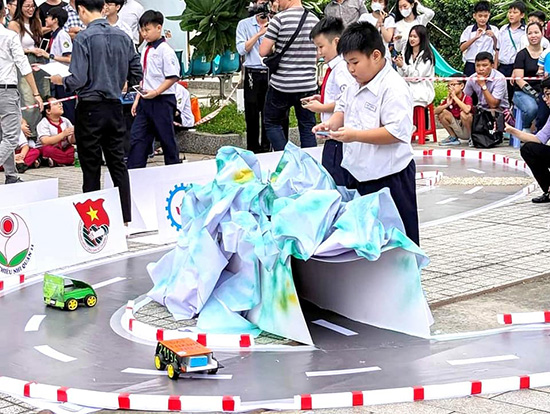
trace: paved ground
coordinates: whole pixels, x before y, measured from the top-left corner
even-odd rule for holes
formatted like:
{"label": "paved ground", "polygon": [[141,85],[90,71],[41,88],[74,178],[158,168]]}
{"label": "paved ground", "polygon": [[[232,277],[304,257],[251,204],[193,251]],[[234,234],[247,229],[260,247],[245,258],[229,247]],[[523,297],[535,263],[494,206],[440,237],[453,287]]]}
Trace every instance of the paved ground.
{"label": "paved ground", "polygon": [[[530,202],[531,196],[526,196],[509,205],[474,216],[443,225],[421,229],[421,244],[431,259],[431,263],[423,273],[423,285],[435,318],[434,333],[460,332],[496,327],[496,314],[502,312],[535,311],[550,307],[548,301],[550,290],[549,278],[541,276],[550,272],[550,240],[548,233],[550,222],[550,207],[535,205]],[[433,413],[437,414],[458,413],[529,413],[550,412],[550,389],[528,390],[481,397],[373,407],[352,410],[358,413]],[[50,169],[29,170],[22,176],[26,180],[59,178],[60,196],[79,193],[81,185],[81,170],[71,167]],[[28,405],[9,397],[0,395],[0,410],[1,414],[36,412]],[[500,147],[492,150],[519,159],[518,150],[510,147]],[[149,246],[129,240],[130,250],[143,250]],[[186,155],[190,162],[206,158],[199,155]],[[345,410],[320,410],[341,413]],[[152,163],[161,163],[157,156]],[[433,143],[426,146],[433,147]]]}

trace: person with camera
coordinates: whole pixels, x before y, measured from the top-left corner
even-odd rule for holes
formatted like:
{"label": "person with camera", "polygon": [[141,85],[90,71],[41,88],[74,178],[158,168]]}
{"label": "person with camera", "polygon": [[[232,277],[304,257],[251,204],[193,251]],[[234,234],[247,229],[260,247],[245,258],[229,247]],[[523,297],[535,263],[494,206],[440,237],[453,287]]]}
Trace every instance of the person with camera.
{"label": "person with camera", "polygon": [[288,129],[289,109],[294,107],[300,134],[300,141],[303,148],[317,146],[316,140],[312,130],[316,123],[315,114],[302,106],[302,99],[317,93],[316,62],[317,55],[316,46],[310,38],[310,32],[319,21],[316,16],[304,9],[301,0],[279,0],[279,12],[271,20],[259,51],[270,71],[270,78],[264,110],[265,125],[267,136],[275,151],[283,150],[288,140]]}
{"label": "person with camera", "polygon": [[266,134],[263,117],[265,100],[268,87],[269,78],[268,69],[263,63],[259,51],[260,45],[266,33],[269,20],[270,6],[269,0],[256,0],[250,10],[251,16],[239,22],[236,31],[236,44],[238,53],[244,57],[244,94],[245,116],[247,135],[247,149],[255,153],[268,152],[270,148],[270,144]]}

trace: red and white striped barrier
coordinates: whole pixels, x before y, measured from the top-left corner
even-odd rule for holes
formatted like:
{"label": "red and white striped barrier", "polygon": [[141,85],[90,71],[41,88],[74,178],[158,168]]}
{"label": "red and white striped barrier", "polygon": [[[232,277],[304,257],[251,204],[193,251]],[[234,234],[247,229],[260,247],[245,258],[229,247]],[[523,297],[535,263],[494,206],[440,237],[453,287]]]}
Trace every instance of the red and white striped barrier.
{"label": "red and white striped barrier", "polygon": [[504,314],[498,314],[497,317],[499,324],[506,325],[536,324],[543,323],[550,323],[550,311],[540,311],[538,312],[512,313]]}
{"label": "red and white striped barrier", "polygon": [[187,412],[198,411],[220,411],[231,412],[240,410],[240,397],[230,396],[206,396],[152,395],[94,391],[35,383],[8,377],[0,377],[0,392],[8,394],[40,399],[53,402],[73,403],[80,406],[118,410],[167,411],[183,411]]}
{"label": "red and white striped barrier", "polygon": [[463,397],[475,395],[513,391],[530,388],[545,387],[550,385],[550,372],[545,372],[528,375],[498,378],[494,379],[468,381],[445,384],[375,390],[320,394],[302,394],[294,397],[295,408],[305,410],[328,408],[338,408],[386,404],[390,404]]}
{"label": "red and white striped barrier", "polygon": [[460,77],[444,77],[432,76],[430,77],[404,77],[402,78],[408,81],[419,81],[423,80],[436,81],[442,81],[446,82],[455,81],[467,81],[471,79],[474,80],[490,81],[501,80],[527,80],[525,81],[533,80],[537,80],[541,81],[544,79],[542,76],[528,77],[488,77],[478,76],[466,77],[468,76]]}
{"label": "red and white striped barrier", "polygon": [[[71,100],[77,99],[77,96],[75,95],[73,96],[56,100],[48,101],[43,103],[44,106],[47,106],[55,103],[68,101]],[[38,108],[40,106],[37,104],[32,105],[26,106],[21,108],[21,110],[26,110],[34,108]]]}
{"label": "red and white striped barrier", "polygon": [[137,338],[148,341],[158,341],[175,339],[190,338],[211,349],[222,348],[226,349],[229,348],[246,349],[255,347],[254,337],[249,334],[219,334],[188,332],[184,332],[176,330],[167,330],[148,325],[137,320],[134,315],[134,301],[129,301],[127,305],[123,316],[121,320],[122,327],[131,335]]}
{"label": "red and white striped barrier", "polygon": [[8,290],[11,288],[15,287],[19,287],[20,285],[24,284],[26,279],[24,274],[18,274],[20,275],[16,275],[10,276],[0,280],[0,293],[3,291]]}
{"label": "red and white striped barrier", "polygon": [[415,177],[417,184],[432,187],[438,184],[442,180],[443,176],[442,172],[436,170],[436,171],[417,172]]}

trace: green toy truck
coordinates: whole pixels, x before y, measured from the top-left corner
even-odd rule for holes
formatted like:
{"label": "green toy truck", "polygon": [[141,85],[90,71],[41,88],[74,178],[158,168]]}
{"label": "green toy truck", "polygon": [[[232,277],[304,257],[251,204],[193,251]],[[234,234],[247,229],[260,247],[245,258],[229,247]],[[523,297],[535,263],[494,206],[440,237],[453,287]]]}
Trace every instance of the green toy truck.
{"label": "green toy truck", "polygon": [[85,282],[60,276],[45,273],[44,277],[43,286],[43,291],[44,301],[46,305],[73,311],[77,309],[80,303],[84,304],[88,307],[94,307],[97,303],[97,297],[93,288]]}

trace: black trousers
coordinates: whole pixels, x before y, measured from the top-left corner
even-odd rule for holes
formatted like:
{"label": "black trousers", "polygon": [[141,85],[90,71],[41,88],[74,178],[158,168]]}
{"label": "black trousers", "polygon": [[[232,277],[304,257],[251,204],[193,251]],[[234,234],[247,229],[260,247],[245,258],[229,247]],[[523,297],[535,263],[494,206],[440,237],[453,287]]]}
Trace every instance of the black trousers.
{"label": "black trousers", "polygon": [[271,146],[266,134],[264,122],[264,106],[269,82],[268,69],[253,69],[245,67],[244,88],[244,96],[245,116],[247,136],[247,149],[255,153],[268,152],[270,151]]}
{"label": "black trousers", "polygon": [[83,174],[83,192],[88,192],[100,190],[100,185],[102,158],[102,150],[109,171],[115,187],[119,189],[123,218],[124,222],[131,222],[131,198],[128,172],[124,160],[124,140],[126,129],[121,102],[117,100],[105,101],[79,101],[76,110],[75,136],[80,164]]}
{"label": "black trousers", "polygon": [[341,166],[343,158],[343,143],[332,139],[329,139],[325,142],[322,154],[322,165],[331,175],[338,186],[346,186],[354,180],[349,171],[342,167]]}
{"label": "black trousers", "polygon": [[[499,64],[498,69],[503,75],[507,77],[511,77],[513,72],[514,66],[514,64]],[[509,103],[511,103],[513,98],[514,88],[515,87],[511,84],[510,80],[506,80],[507,84],[508,99]]]}
{"label": "black trousers", "polygon": [[414,160],[412,160],[406,168],[399,172],[376,180],[361,182],[357,181],[352,175],[353,182],[347,188],[356,189],[362,195],[370,194],[378,191],[386,187],[390,189],[390,192],[398,210],[404,225],[407,236],[419,246],[419,226],[417,205],[416,192],[416,181],[415,179],[416,169]]}
{"label": "black trousers", "polygon": [[520,154],[531,170],[537,182],[543,191],[544,192],[548,192],[550,188],[550,147],[541,143],[527,142],[521,146]]}

